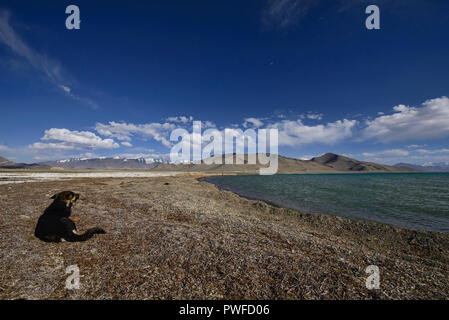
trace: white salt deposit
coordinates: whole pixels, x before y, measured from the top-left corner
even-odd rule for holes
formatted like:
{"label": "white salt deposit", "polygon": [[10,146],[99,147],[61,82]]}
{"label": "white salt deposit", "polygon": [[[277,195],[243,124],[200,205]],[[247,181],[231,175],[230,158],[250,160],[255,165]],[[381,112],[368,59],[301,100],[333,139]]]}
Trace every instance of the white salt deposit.
{"label": "white salt deposit", "polygon": [[60,172],[0,172],[0,184],[15,183],[21,183],[37,181],[61,180],[65,179],[88,178],[145,178],[150,177],[173,176],[181,173],[178,172],[154,172],[128,171],[130,172],[122,171],[112,171],[110,172],[67,172],[69,173]]}

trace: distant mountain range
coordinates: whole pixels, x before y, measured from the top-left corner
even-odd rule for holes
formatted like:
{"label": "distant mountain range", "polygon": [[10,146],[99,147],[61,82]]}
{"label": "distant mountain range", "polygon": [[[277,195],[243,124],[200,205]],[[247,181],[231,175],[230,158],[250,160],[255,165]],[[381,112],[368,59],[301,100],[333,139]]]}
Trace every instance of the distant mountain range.
{"label": "distant mountain range", "polygon": [[434,172],[449,172],[449,163],[440,163],[424,165],[417,165],[406,163],[399,163],[393,166],[401,167],[405,167],[410,168],[421,171]]}
{"label": "distant mountain range", "polygon": [[168,161],[161,157],[159,158],[139,158],[135,159],[121,158],[116,157],[112,158],[100,157],[102,158],[75,158],[53,161],[46,162],[43,164],[53,167],[68,169],[80,169],[103,170],[144,170],[151,169],[155,167],[159,164]]}
{"label": "distant mountain range", "polygon": [[[228,155],[217,155],[213,157],[221,157],[222,164],[207,164],[203,161],[195,163],[185,163],[177,164],[169,163],[168,159],[162,157],[158,158],[141,158],[135,159],[117,158],[74,158],[55,161],[51,161],[35,164],[30,164],[16,163],[0,157],[0,169],[30,169],[43,170],[58,169],[107,170],[141,170],[164,171],[207,172],[244,172],[251,173],[258,172],[259,168],[266,167],[260,164],[248,164],[248,155],[242,155],[230,154]],[[406,164],[402,165],[391,166],[357,160],[331,153],[327,154],[307,160],[302,160],[280,156],[278,158],[278,173],[324,173],[347,172],[411,172],[423,170],[418,168],[414,168]],[[232,157],[232,164],[225,164],[224,157]],[[244,166],[235,164],[238,158],[245,164]]]}
{"label": "distant mountain range", "polygon": [[[278,158],[278,173],[324,173],[347,172],[415,172],[415,169],[390,166],[367,162],[360,161],[335,154],[328,153],[322,156],[313,158],[310,160],[302,160],[280,156]],[[152,170],[159,171],[175,171],[198,172],[225,172],[236,171],[252,173],[257,172],[260,167],[266,167],[259,164],[246,164],[245,166],[234,164],[224,164],[224,155],[217,155],[222,158],[222,164],[205,164],[204,162],[193,164],[173,164],[161,163]],[[236,158],[240,158],[244,163],[248,162],[248,155],[237,155],[233,154],[233,163],[236,163]],[[226,155],[227,158],[232,155]]]}
{"label": "distant mountain range", "polygon": [[1,157],[0,158],[0,169],[19,169],[40,170],[48,170],[52,168],[49,165],[33,163],[34,164],[16,163],[11,161],[5,158]]}

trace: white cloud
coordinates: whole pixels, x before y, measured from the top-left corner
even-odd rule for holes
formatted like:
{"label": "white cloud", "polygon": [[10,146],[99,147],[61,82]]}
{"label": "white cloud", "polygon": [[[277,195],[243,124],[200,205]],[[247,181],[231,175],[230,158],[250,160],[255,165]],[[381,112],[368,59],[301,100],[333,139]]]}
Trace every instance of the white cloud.
{"label": "white cloud", "polygon": [[216,126],[213,122],[209,121],[202,121],[202,128],[204,129],[211,128],[215,128]]}
{"label": "white cloud", "polygon": [[44,136],[40,139],[43,141],[49,141],[45,143],[39,142],[34,143],[30,147],[37,150],[47,149],[70,150],[95,149],[111,149],[120,147],[113,139],[103,139],[92,132],[84,131],[71,131],[67,129],[51,128],[53,129],[45,130]]}
{"label": "white cloud", "polygon": [[63,85],[60,85],[60,88],[67,93],[70,93],[71,91],[72,90],[68,87]]}
{"label": "white cloud", "polygon": [[[181,125],[188,123],[193,120],[192,116],[188,118],[181,116],[179,117],[175,117],[167,118],[172,122],[158,123],[137,124],[111,121],[107,124],[99,123],[96,124],[95,129],[100,135],[113,138],[130,143],[130,142],[135,136],[143,139],[153,139],[156,141],[160,142],[166,147],[171,147],[172,145],[169,139],[170,133]],[[202,121],[201,124],[203,130],[209,128],[214,128],[216,127],[214,123],[210,121]],[[121,145],[128,146],[123,141]]]}
{"label": "white cloud", "polygon": [[370,157],[389,156],[408,156],[409,154],[409,152],[405,150],[399,149],[393,149],[391,150],[385,150],[377,152],[371,153],[366,152],[361,154],[362,156],[366,157]]}
{"label": "white cloud", "polygon": [[126,142],[121,142],[121,146],[122,145],[126,147],[132,147],[133,145],[129,142],[124,141]]}
{"label": "white cloud", "polygon": [[390,150],[385,150],[374,152],[367,152],[355,155],[354,157],[357,158],[357,156],[363,157],[365,161],[369,161],[381,163],[395,164],[396,163],[403,162],[419,164],[423,164],[425,162],[434,163],[448,161],[449,159],[449,149],[435,149],[431,150],[423,149],[414,149],[410,150],[398,149],[394,149]]}
{"label": "white cloud", "polygon": [[30,147],[35,150],[46,150],[50,149],[65,150],[76,150],[80,148],[75,147],[75,146],[63,143],[48,143],[37,142],[30,145]]}
{"label": "white cloud", "polygon": [[264,123],[260,120],[262,119],[254,118],[246,118],[243,124],[243,127],[246,128],[250,125],[251,125],[256,128],[262,127]]}
{"label": "white cloud", "polygon": [[410,158],[412,163],[418,163],[432,165],[437,165],[442,164],[449,165],[449,155],[419,155],[415,156],[411,156]]}
{"label": "white cloud", "polygon": [[160,123],[136,124],[121,122],[116,122],[112,121],[107,124],[97,123],[95,129],[98,133],[104,136],[116,138],[121,141],[131,141],[131,137],[135,135],[141,136],[146,139],[150,138],[160,142],[166,147],[170,147],[170,141],[168,141],[167,137],[170,131],[174,130],[177,126],[172,123]]}
{"label": "white cloud", "polygon": [[13,150],[8,147],[0,144],[0,152],[10,152]]}
{"label": "white cloud", "polygon": [[392,108],[395,112],[391,115],[385,115],[378,117],[371,121],[367,121],[367,125],[362,134],[362,139],[376,139],[382,142],[403,141],[442,138],[449,135],[449,99],[443,95],[443,97],[425,101],[421,107],[411,107],[403,105],[399,105]]}
{"label": "white cloud", "polygon": [[[185,125],[190,123],[193,122],[194,118],[191,116],[176,116],[174,117],[168,117],[166,120],[167,122],[180,124],[181,125]],[[202,127],[203,129],[210,128],[215,128],[216,126],[213,122],[209,121],[201,121]]]}
{"label": "white cloud", "polygon": [[0,10],[0,43],[2,43],[18,56],[24,59],[35,69],[43,74],[47,79],[71,98],[86,104],[95,109],[99,106],[94,101],[89,98],[78,95],[73,93],[70,87],[64,84],[67,82],[62,75],[62,68],[59,62],[40,53],[35,50],[22,40],[12,27],[9,20],[11,15],[9,11],[5,10]]}
{"label": "white cloud", "polygon": [[322,120],[323,114],[320,114],[310,113],[305,116],[309,119],[316,120]]}
{"label": "white cloud", "polygon": [[54,82],[58,82],[62,79],[60,74],[61,68],[58,62],[40,54],[27,45],[17,34],[11,26],[9,22],[10,15],[9,11],[4,10],[0,12],[0,42],[10,48],[12,52],[24,58],[36,69],[41,71],[50,79]]}
{"label": "white cloud", "polygon": [[418,149],[415,151],[421,154],[436,154],[449,153],[449,149],[438,149],[432,150],[422,149]]}
{"label": "white cloud", "polygon": [[304,144],[316,143],[333,144],[348,138],[352,137],[352,131],[358,122],[355,120],[342,119],[331,123],[315,125],[316,126],[310,126],[303,124],[301,120],[291,121],[293,120],[286,120],[270,125],[269,128],[274,128],[279,130],[279,146],[298,146]]}
{"label": "white cloud", "polygon": [[192,116],[187,117],[185,116],[178,116],[176,117],[169,117],[165,120],[169,122],[180,123],[186,124],[186,123],[194,121]]}
{"label": "white cloud", "polygon": [[308,11],[312,5],[314,5],[318,0],[269,0],[267,6],[264,11],[262,19],[264,24],[278,28],[282,29],[296,24]]}

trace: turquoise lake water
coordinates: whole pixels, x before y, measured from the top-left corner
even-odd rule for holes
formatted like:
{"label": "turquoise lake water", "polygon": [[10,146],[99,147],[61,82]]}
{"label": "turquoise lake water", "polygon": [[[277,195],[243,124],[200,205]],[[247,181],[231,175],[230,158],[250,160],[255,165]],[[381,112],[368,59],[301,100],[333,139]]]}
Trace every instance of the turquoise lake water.
{"label": "turquoise lake water", "polygon": [[356,219],[371,220],[411,229],[428,230],[449,233],[449,173],[410,173],[392,174],[376,173],[374,174],[333,174],[299,175],[283,175],[263,176],[257,175],[223,176],[212,177],[204,179],[215,184],[220,188],[229,190],[249,198],[263,200],[287,207],[310,213],[321,213]]}

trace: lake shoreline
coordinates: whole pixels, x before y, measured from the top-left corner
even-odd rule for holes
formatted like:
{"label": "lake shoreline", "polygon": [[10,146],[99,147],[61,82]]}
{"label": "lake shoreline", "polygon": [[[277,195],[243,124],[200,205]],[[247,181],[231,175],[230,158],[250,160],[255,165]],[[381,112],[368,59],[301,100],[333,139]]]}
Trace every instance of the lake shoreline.
{"label": "lake shoreline", "polygon": [[[249,175],[232,177],[226,176],[206,176],[202,180],[213,184],[221,190],[233,192],[250,200],[263,201],[272,206],[283,207],[311,214],[322,214],[356,220],[376,222],[407,229],[429,231],[449,234],[449,211],[442,205],[440,197],[445,197],[444,184],[449,181],[449,173],[368,173],[364,176],[348,174],[323,174],[312,175],[292,174],[271,176]],[[401,194],[393,204],[387,201],[397,189],[401,190]],[[434,193],[438,188],[438,181],[440,189],[439,193]],[[432,193],[423,193],[431,188]],[[410,185],[420,186],[418,190]],[[413,201],[417,202],[416,206],[412,207]],[[272,189],[270,185],[277,186]],[[438,206],[432,204],[436,201]],[[414,199],[425,199],[418,201]],[[389,184],[384,188],[385,183]]]}
{"label": "lake shoreline", "polygon": [[[0,251],[2,255],[0,259],[0,297],[4,299],[286,299],[449,299],[449,236],[433,232],[407,230],[373,222],[355,221],[334,216],[307,214],[294,210],[273,206],[261,201],[249,200],[229,191],[220,191],[214,184],[198,181],[205,176],[188,174],[175,177],[79,179],[0,185]],[[38,217],[49,203],[51,195],[61,190],[72,190],[81,193],[80,201],[74,206],[73,215],[79,218],[78,226],[81,231],[93,226],[101,226],[108,234],[96,236],[87,242],[50,244],[41,242],[34,237],[33,230]],[[65,290],[65,267],[77,263],[83,276],[80,290]],[[381,273],[381,290],[370,290],[365,287],[366,267],[377,264]]]}

